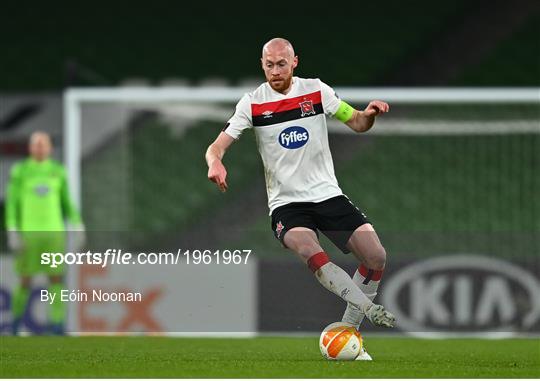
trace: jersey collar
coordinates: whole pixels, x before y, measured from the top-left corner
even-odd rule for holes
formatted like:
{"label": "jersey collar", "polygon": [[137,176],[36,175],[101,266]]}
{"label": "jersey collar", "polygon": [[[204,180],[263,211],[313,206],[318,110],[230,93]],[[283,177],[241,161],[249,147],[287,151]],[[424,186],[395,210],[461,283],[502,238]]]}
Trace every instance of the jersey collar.
{"label": "jersey collar", "polygon": [[51,159],[50,158],[44,159],[46,160],[38,161],[33,158],[34,157],[29,157],[29,162],[33,165],[46,165],[50,163]]}

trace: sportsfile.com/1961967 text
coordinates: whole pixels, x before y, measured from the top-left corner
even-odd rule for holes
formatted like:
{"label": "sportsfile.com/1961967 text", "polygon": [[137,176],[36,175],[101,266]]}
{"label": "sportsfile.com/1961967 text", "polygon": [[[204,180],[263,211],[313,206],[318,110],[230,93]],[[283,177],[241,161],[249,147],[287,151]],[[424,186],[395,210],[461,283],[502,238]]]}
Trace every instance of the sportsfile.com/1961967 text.
{"label": "sportsfile.com/1961967 text", "polygon": [[68,252],[64,253],[58,252],[54,253],[48,252],[41,253],[41,264],[54,268],[64,264],[69,265],[81,265],[85,264],[96,265],[103,267],[111,265],[150,264],[150,265],[163,264],[167,265],[188,264],[198,265],[201,264],[207,265],[212,264],[233,264],[235,265],[246,264],[252,251],[248,249],[222,249],[214,250],[204,249],[202,250],[198,249],[190,250],[178,249],[176,253],[170,252],[140,252],[136,253],[126,252],[121,249],[108,249],[103,252],[94,252],[90,251],[82,252]]}

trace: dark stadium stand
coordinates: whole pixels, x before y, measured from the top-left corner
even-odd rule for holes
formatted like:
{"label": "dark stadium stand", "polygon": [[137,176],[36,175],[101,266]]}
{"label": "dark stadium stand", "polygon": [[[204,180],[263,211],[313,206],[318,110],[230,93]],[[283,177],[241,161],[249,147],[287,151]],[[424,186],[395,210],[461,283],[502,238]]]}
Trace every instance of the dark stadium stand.
{"label": "dark stadium stand", "polygon": [[461,75],[461,76],[451,83],[452,85],[463,86],[502,86],[510,84],[514,86],[540,86],[540,80],[540,32],[540,15],[534,13],[523,26],[521,26],[511,38],[501,42],[495,50],[485,57],[483,61],[475,65],[467,67]]}
{"label": "dark stadium stand", "polygon": [[[91,7],[81,10],[68,5],[56,12],[52,4],[34,4],[28,10],[22,5],[4,5],[3,14],[21,14],[25,33],[10,33],[9,43],[4,44],[0,72],[11,74],[0,79],[0,89],[12,92],[30,90],[58,90],[67,85],[115,85],[130,77],[144,77],[155,83],[172,76],[186,78],[196,84],[209,77],[220,77],[234,83],[244,78],[261,77],[258,61],[261,46],[265,39],[286,30],[285,36],[293,42],[302,61],[297,74],[304,76],[318,76],[336,85],[356,86],[384,84],[406,65],[414,65],[416,60],[429,51],[437,52],[442,39],[448,40],[454,31],[473,11],[482,13],[482,2],[459,1],[435,3],[425,0],[410,2],[386,2],[383,12],[377,3],[350,3],[347,12],[358,17],[358,22],[343,22],[339,17],[323,18],[318,7],[302,7],[302,12],[283,13],[279,18],[252,16],[257,12],[253,5],[222,10],[193,2],[187,10],[182,3],[173,3],[161,8],[156,4],[152,15],[148,15],[147,8],[130,4],[128,18],[123,3],[107,4],[107,10]],[[463,79],[457,83],[472,85],[530,85],[538,83],[538,62],[537,19],[531,19],[527,26],[496,46],[495,52],[475,68],[464,68]],[[21,31],[21,18],[6,17],[2,26],[11,31]],[[521,62],[519,73],[508,74],[508,63]],[[476,49],[474,34],[461,49]],[[252,29],[269,31],[266,38],[263,33],[245,33]],[[505,2],[489,2],[490,7],[496,8]],[[419,78],[412,85],[428,84]],[[335,65],[336,54],[340,56],[339,65]],[[202,14],[206,20],[202,23],[197,15]],[[317,28],[312,24],[317,19]]]}

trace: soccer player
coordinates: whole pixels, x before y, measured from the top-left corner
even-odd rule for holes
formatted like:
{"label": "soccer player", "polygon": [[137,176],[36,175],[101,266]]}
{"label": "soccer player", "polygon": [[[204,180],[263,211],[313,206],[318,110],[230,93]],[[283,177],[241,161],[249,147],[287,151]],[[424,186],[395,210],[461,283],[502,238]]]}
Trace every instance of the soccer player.
{"label": "soccer player", "polygon": [[64,221],[65,216],[69,222],[69,230],[73,231],[78,245],[82,244],[84,229],[79,213],[70,199],[65,169],[60,163],[49,158],[52,150],[52,144],[49,135],[43,132],[34,132],[30,138],[29,145],[30,157],[14,165],[11,172],[6,195],[6,227],[8,231],[8,247],[16,253],[16,271],[20,278],[20,284],[14,291],[12,300],[13,334],[17,334],[30,296],[32,277],[40,273],[48,274],[49,281],[49,291],[58,295],[49,309],[49,328],[52,334],[60,334],[64,333],[65,307],[60,300],[60,293],[63,288],[63,267],[51,268],[40,263],[41,252],[64,252],[66,229]]}
{"label": "soccer player", "polygon": [[[373,227],[363,213],[343,194],[336,179],[329,145],[325,114],[336,118],[358,133],[368,131],[373,125],[376,117],[389,111],[389,104],[377,100],[370,102],[363,111],[356,110],[338,97],[333,89],[318,79],[306,79],[293,76],[294,69],[298,66],[298,59],[290,42],[281,38],[274,38],[263,45],[261,63],[267,81],[252,92],[244,95],[237,104],[235,112],[215,141],[207,148],[206,159],[209,168],[208,177],[223,192],[227,190],[227,172],[222,162],[225,152],[246,128],[254,128],[261,157],[263,161],[270,213],[275,237],[287,248],[293,251],[311,270],[322,285],[346,301],[347,305],[342,321],[358,328],[365,316],[375,325],[393,327],[395,318],[381,306],[373,303],[385,264],[386,254]],[[344,253],[352,252],[361,264],[352,279],[345,271],[330,261],[320,244],[318,238],[319,231],[326,235]],[[365,352],[358,358],[371,360],[370,356]]]}

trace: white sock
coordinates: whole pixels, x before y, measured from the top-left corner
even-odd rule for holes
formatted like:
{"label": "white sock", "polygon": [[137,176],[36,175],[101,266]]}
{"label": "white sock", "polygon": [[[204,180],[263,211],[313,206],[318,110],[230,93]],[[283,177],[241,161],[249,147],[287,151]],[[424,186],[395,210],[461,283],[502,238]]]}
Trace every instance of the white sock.
{"label": "white sock", "polygon": [[[361,265],[355,273],[352,279],[354,283],[365,295],[372,302],[376,296],[382,274],[382,271],[369,270],[365,266]],[[350,324],[354,326],[358,329],[365,317],[365,313],[355,306],[349,302],[343,316],[342,321]]]}
{"label": "white sock", "polygon": [[312,269],[318,281],[327,289],[340,297],[359,311],[365,312],[372,304],[371,300],[364,294],[343,269],[333,263],[328,261],[328,258],[325,253],[318,253],[311,257],[307,264]]}

